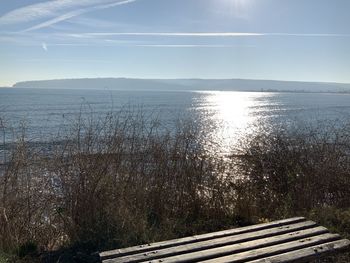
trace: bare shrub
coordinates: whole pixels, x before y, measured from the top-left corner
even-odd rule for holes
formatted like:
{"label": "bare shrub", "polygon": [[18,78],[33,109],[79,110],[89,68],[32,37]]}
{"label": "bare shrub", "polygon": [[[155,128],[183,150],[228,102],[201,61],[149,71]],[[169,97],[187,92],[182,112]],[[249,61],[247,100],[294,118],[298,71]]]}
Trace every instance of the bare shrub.
{"label": "bare shrub", "polygon": [[3,215],[1,225],[2,249],[16,249],[32,241],[45,251],[67,245],[76,245],[90,250],[94,249],[126,245],[189,234],[206,229],[210,230],[223,225],[221,218],[230,216],[224,204],[221,175],[222,159],[207,155],[199,141],[200,135],[199,129],[190,122],[179,122],[176,128],[170,131],[163,127],[154,119],[147,119],[141,112],[123,111],[117,114],[107,114],[104,118],[94,119],[93,115],[79,117],[60,143],[54,143],[50,152],[42,150],[31,152],[25,139],[18,140],[1,179]]}
{"label": "bare shrub", "polygon": [[242,189],[242,202],[246,202],[251,211],[247,214],[254,215],[258,218],[278,218],[297,215],[307,215],[311,210],[327,207],[332,207],[343,209],[350,207],[350,127],[348,123],[336,126],[330,122],[311,127],[304,126],[292,128],[278,127],[272,130],[263,128],[253,136],[248,138],[242,142],[232,159],[239,175],[243,178],[240,182]]}
{"label": "bare shrub", "polygon": [[107,249],[172,238],[287,217],[301,215],[311,218],[349,237],[350,163],[350,134],[349,123],[337,126],[321,124],[317,127],[289,128],[282,126],[270,130],[261,126],[259,131],[245,138],[229,158],[206,151],[204,131],[190,121],[179,121],[175,127],[164,127],[154,116],[146,116],[140,111],[125,109],[117,113],[110,113],[104,116],[96,116],[92,113],[80,115],[62,135],[47,144],[32,144],[23,131],[9,150],[7,161],[0,170],[0,250],[24,254],[55,250],[66,247],[89,251]]}

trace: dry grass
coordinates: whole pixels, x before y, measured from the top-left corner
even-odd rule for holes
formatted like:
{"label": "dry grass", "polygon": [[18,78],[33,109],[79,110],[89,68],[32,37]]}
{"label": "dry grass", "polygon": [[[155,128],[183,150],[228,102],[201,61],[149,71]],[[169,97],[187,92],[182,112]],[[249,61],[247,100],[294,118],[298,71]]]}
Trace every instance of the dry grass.
{"label": "dry grass", "polygon": [[305,215],[314,210],[330,207],[345,209],[350,207],[350,124],[345,124],[337,127],[328,122],[315,127],[299,127],[291,128],[277,127],[271,131],[264,130],[264,128],[255,135],[243,141],[233,157],[234,165],[242,179],[242,187],[246,188],[244,196],[252,209],[250,213],[261,218],[277,218],[291,216],[296,214]]}
{"label": "dry grass", "polygon": [[[2,251],[14,252],[22,256],[34,253],[70,248],[72,255],[77,251],[94,251],[177,237],[296,215],[304,215],[325,225],[346,236],[350,236],[350,130],[347,124],[340,127],[326,127],[286,130],[279,128],[269,131],[262,129],[242,142],[230,159],[214,156],[203,149],[204,134],[191,122],[179,122],[176,128],[169,131],[152,118],[145,117],[141,112],[123,111],[117,114],[108,114],[103,118],[96,119],[92,116],[80,116],[66,132],[64,138],[60,137],[60,143],[52,143],[50,151],[45,147],[32,147],[22,133],[10,153],[10,158],[0,175],[0,247]],[[68,261],[70,256],[65,256],[61,250],[52,257],[51,263],[61,257],[60,262]]]}
{"label": "dry grass", "polygon": [[224,183],[221,179],[222,159],[207,155],[198,142],[199,132],[191,123],[180,122],[175,130],[168,131],[155,120],[146,120],[142,114],[122,112],[115,115],[107,115],[104,120],[94,121],[90,118],[80,118],[74,124],[61,144],[56,144],[49,153],[37,147],[35,151],[29,146],[24,136],[19,139],[11,153],[11,158],[1,177],[1,188],[0,247],[6,251],[16,251],[21,254],[38,249],[44,251],[56,249],[65,246],[76,246],[83,249],[91,250],[116,247],[190,234],[200,231],[210,230],[225,226],[230,216],[220,192]]}

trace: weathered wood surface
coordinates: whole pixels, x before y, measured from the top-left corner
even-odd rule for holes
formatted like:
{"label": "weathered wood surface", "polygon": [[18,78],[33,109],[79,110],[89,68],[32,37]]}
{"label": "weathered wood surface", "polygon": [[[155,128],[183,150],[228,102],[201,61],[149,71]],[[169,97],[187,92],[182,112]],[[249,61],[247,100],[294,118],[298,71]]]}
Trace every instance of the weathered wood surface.
{"label": "weathered wood surface", "polygon": [[136,262],[168,263],[173,262],[252,262],[256,263],[279,262],[307,262],[318,257],[349,249],[350,245],[350,241],[345,239],[341,239],[339,235],[329,233],[327,229],[321,226],[317,226],[315,222],[305,220],[305,218],[297,217],[278,221],[211,233],[166,241],[103,252],[99,254],[102,262],[107,263]]}
{"label": "weathered wood surface", "polygon": [[278,227],[295,223],[305,221],[305,219],[301,217],[294,218],[277,221],[245,227],[227,230],[205,234],[188,237],[166,241],[141,245],[128,248],[112,250],[99,253],[102,260],[109,258],[119,257],[132,254],[160,249],[192,243],[202,241],[223,237],[232,235],[236,235],[274,227]]}
{"label": "weathered wood surface", "polygon": [[[278,243],[287,240],[292,240],[299,236],[307,235],[308,236],[313,234],[313,231],[308,231],[304,234],[301,232],[292,232],[316,225],[312,222],[306,222],[288,226],[284,226],[280,228],[276,228],[270,229],[228,237],[205,241],[171,248],[132,255],[115,259],[110,262],[137,262],[159,258],[161,258],[178,255],[177,259],[181,257],[187,258],[187,256],[182,254],[188,254],[189,258],[198,258],[202,259],[203,251],[207,251],[210,255],[215,256],[226,255],[234,251],[238,252],[244,250],[253,249],[260,246],[264,246],[267,242],[272,244],[276,242]],[[316,233],[324,233],[328,231],[324,228],[315,228]],[[293,235],[289,234],[280,236],[275,236],[280,233],[293,233]],[[266,238],[264,237],[274,236],[276,237]],[[189,253],[197,251],[197,253]]]}
{"label": "weathered wood surface", "polygon": [[305,263],[323,256],[332,255],[336,251],[340,251],[345,250],[350,246],[350,241],[345,239],[341,239],[343,240],[339,240],[323,244],[302,249],[281,254],[263,259],[254,260],[249,262],[251,263]]}

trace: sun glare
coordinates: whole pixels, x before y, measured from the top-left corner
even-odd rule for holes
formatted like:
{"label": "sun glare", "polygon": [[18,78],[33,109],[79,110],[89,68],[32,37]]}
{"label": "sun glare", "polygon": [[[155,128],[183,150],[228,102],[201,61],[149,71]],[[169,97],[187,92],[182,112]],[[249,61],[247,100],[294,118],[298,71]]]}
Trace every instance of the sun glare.
{"label": "sun glare", "polygon": [[217,8],[222,11],[219,13],[228,13],[235,16],[240,17],[245,17],[245,13],[251,8],[254,0],[218,0],[220,1],[215,0],[215,4]]}
{"label": "sun glare", "polygon": [[221,143],[220,148],[229,153],[229,148],[237,139],[242,131],[244,134],[247,130],[252,128],[252,124],[257,119],[255,112],[258,110],[262,103],[256,99],[262,94],[239,92],[230,92],[226,91],[222,92],[218,91],[207,92],[208,96],[206,98],[206,104],[212,113],[211,117],[214,122],[216,122],[216,128],[212,130],[212,134],[209,136],[215,137],[214,141],[218,141],[221,137]]}

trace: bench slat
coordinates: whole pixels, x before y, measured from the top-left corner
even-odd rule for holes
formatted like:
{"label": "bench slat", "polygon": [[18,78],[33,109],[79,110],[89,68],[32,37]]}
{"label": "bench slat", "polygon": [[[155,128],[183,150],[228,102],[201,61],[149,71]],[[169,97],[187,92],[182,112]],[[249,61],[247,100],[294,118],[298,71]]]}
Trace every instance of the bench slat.
{"label": "bench slat", "polygon": [[266,258],[252,261],[249,261],[249,263],[302,263],[322,257],[334,254],[334,253],[344,251],[350,249],[350,241],[345,239],[340,240],[323,244],[302,249]]}
{"label": "bench slat", "polygon": [[[259,249],[244,252],[223,257],[212,259],[205,261],[201,261],[207,263],[218,263],[245,262],[249,262],[249,260],[253,260],[272,256],[296,250],[318,245],[325,243],[331,242],[340,239],[340,236],[336,234],[323,234],[323,235],[311,237],[299,240],[281,244]],[[162,262],[168,262],[163,260]],[[184,260],[180,262],[185,262]]]}
{"label": "bench slat", "polygon": [[260,230],[282,226],[300,222],[305,221],[305,217],[297,217],[293,218],[287,219],[282,220],[245,227],[221,231],[205,234],[188,237],[160,242],[150,244],[146,244],[122,249],[118,249],[109,251],[101,252],[100,255],[101,260],[129,255],[144,252],[160,249],[167,248],[175,246],[188,244],[208,240],[235,235],[252,232]]}
{"label": "bench slat", "polygon": [[[323,227],[315,227],[316,223],[309,221],[268,229],[248,233],[210,240],[184,245],[158,250],[153,250],[149,252],[140,253],[108,260],[103,261],[106,263],[137,262],[179,255],[221,247],[234,244],[241,243],[240,250],[245,250],[278,243],[281,242],[286,242],[300,238],[322,234],[329,231]],[[253,247],[249,247],[249,242],[246,247],[244,242],[275,236],[276,238],[268,241],[265,238],[262,242],[253,243]],[[283,236],[278,236],[289,232],[290,234]]]}
{"label": "bench slat", "polygon": [[177,262],[181,263],[186,262],[216,262],[220,263],[227,262],[239,262],[257,259],[263,257],[270,256],[290,251],[294,249],[298,249],[320,244],[320,243],[333,241],[339,239],[339,235],[330,234],[326,234],[309,237],[295,241],[295,237],[285,234],[285,235],[252,241],[213,249],[195,252],[167,258],[158,259],[151,261],[145,261],[143,262],[161,263],[172,263]]}
{"label": "bench slat", "polygon": [[[294,249],[304,248],[308,246],[317,245],[323,242],[329,242],[340,238],[338,235],[330,234],[325,234],[323,235],[315,236],[311,238],[310,237],[303,239],[277,245],[269,246],[262,248],[255,249],[254,246],[255,241],[250,241],[250,246],[253,249],[246,250],[246,244],[240,244],[208,250],[166,258],[159,259],[151,261],[145,261],[143,262],[156,263],[172,263],[177,262],[181,263],[188,262],[216,262],[220,263],[227,262],[247,262],[247,261],[274,255],[290,251]],[[259,242],[268,242],[265,240],[259,240]],[[243,253],[241,250],[245,250]]]}

